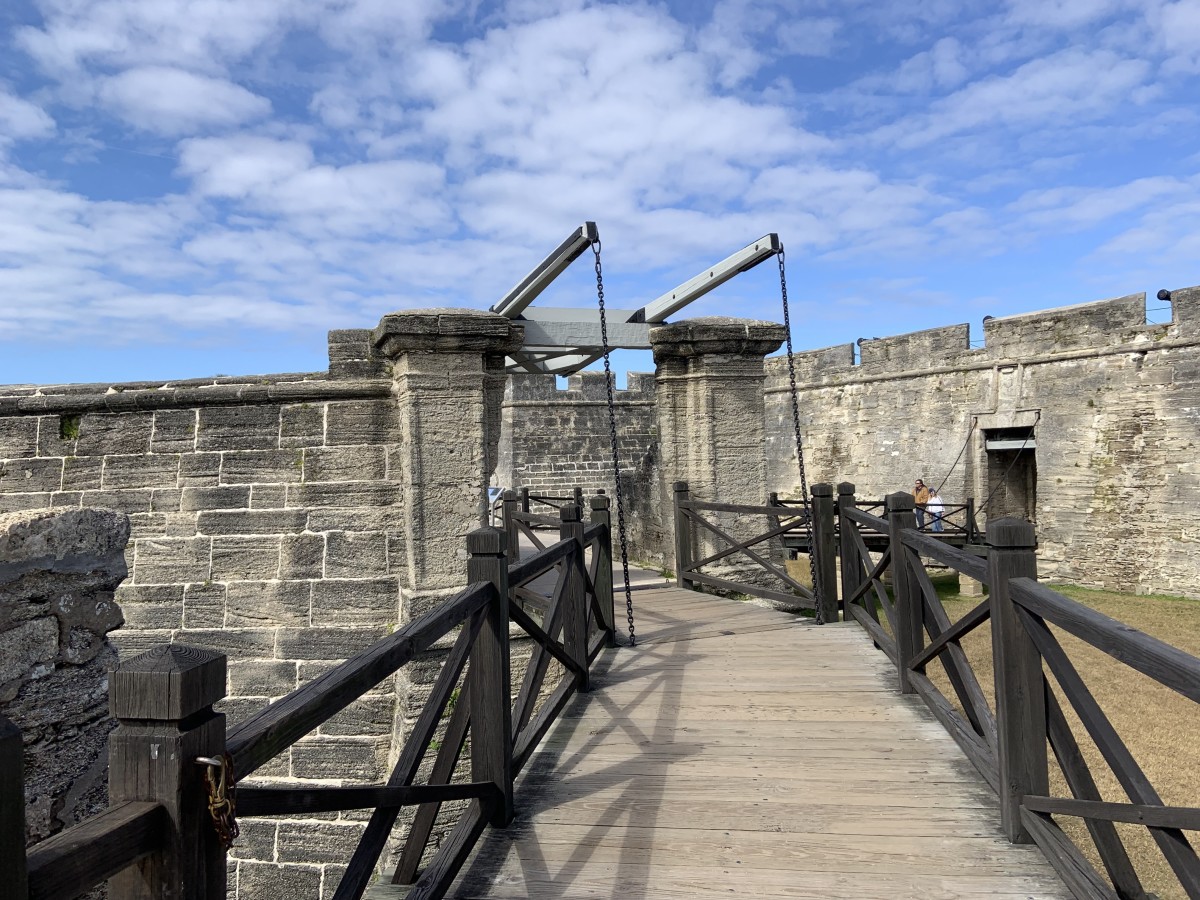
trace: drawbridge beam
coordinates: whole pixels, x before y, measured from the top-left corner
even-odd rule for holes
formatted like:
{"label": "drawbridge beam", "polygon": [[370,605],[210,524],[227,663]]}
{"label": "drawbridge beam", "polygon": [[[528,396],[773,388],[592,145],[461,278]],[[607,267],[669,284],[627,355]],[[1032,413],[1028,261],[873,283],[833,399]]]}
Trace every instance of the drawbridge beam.
{"label": "drawbridge beam", "polygon": [[[490,310],[520,322],[525,326],[525,342],[522,349],[506,359],[506,371],[564,375],[576,373],[602,357],[604,345],[598,309],[583,308],[533,307],[532,302],[599,237],[595,222],[586,222],[578,228],[497,303]],[[607,309],[607,342],[610,349],[650,349],[649,329],[729,280],[777,254],[781,245],[777,234],[771,233],[706,269],[645,306],[635,310]]]}

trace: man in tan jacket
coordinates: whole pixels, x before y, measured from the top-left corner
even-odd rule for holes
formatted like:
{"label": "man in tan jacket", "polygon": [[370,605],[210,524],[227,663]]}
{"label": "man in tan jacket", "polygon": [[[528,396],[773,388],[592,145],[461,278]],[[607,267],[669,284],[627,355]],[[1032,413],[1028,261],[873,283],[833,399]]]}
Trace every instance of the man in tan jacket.
{"label": "man in tan jacket", "polygon": [[924,525],[926,507],[930,499],[930,493],[928,488],[924,484],[922,479],[918,478],[915,483],[913,493],[915,505],[915,516],[918,529],[923,529]]}

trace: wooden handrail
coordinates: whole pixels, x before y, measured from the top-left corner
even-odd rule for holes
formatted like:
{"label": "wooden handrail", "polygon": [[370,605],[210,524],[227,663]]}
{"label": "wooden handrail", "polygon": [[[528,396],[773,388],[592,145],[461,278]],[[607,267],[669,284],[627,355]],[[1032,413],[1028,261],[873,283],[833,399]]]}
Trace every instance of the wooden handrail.
{"label": "wooden handrail", "polygon": [[494,592],[489,584],[472,585],[415,621],[290,693],[232,729],[227,737],[227,747],[234,760],[234,774],[239,780],[252,772],[396,671],[490,601]]}
{"label": "wooden handrail", "polygon": [[989,579],[987,561],[944,542],[929,534],[907,529],[902,534],[903,542],[925,556],[930,557],[975,580],[987,584]]}
{"label": "wooden handrail", "polygon": [[170,824],[165,808],[158,803],[130,801],[115,805],[75,826],[46,839],[28,852],[27,861],[30,900],[72,900],[141,859],[161,849],[170,830]]}
{"label": "wooden handrail", "polygon": [[1165,686],[1196,702],[1200,702],[1200,659],[1119,621],[1089,608],[1029,579],[1021,578],[1009,581],[1013,600],[1040,617]]}
{"label": "wooden handrail", "polygon": [[843,510],[843,514],[848,518],[858,524],[866,526],[882,533],[887,533],[888,526],[887,519],[872,515],[857,507],[848,507]]}
{"label": "wooden handrail", "polygon": [[[714,511],[780,517],[780,513],[787,508],[780,506],[722,503],[690,499],[678,502],[681,508],[701,511]],[[783,516],[790,518],[803,518],[802,514],[796,513]]]}
{"label": "wooden handrail", "polygon": [[547,527],[557,528],[560,520],[556,517],[516,511],[512,514],[514,519],[517,521],[533,525],[539,525]]}
{"label": "wooden handrail", "polygon": [[534,555],[509,566],[509,581],[510,587],[520,586],[550,571],[562,560],[569,556],[573,550],[573,542],[560,540]]}

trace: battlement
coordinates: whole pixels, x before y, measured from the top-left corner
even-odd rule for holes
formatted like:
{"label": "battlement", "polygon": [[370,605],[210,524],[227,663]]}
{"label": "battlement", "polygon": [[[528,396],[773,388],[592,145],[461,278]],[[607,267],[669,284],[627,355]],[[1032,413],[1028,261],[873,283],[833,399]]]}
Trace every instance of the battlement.
{"label": "battlement", "polygon": [[[566,390],[558,390],[556,376],[536,374],[514,374],[509,377],[504,398],[505,404],[542,402],[571,404],[576,403],[607,402],[607,395],[604,372],[581,372],[568,377]],[[614,391],[614,398],[616,403],[645,402],[654,402],[655,381],[653,373],[627,373],[627,389]]]}
{"label": "battlement", "polygon": [[[884,338],[859,339],[859,360],[855,361],[853,344],[842,344],[795,354],[796,378],[801,384],[855,376],[896,376],[935,369],[1026,360],[1059,354],[1093,351],[1100,353],[1139,343],[1170,341],[1200,342],[1200,286],[1171,291],[1172,320],[1166,324],[1150,324],[1146,317],[1146,294],[1140,293],[1089,303],[983,320],[983,347],[971,347],[969,325],[964,324],[925,330]],[[767,359],[767,374],[773,379],[787,376],[787,361],[782,357]]]}

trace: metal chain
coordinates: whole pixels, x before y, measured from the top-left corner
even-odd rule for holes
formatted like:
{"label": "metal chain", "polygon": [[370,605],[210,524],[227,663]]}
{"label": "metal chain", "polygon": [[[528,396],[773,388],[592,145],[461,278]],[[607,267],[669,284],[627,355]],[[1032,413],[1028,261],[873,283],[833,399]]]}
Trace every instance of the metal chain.
{"label": "metal chain", "polygon": [[618,526],[630,646],[636,646],[633,604],[630,586],[627,538],[623,504],[623,492],[620,472],[613,378],[610,361],[610,349],[608,344],[604,290],[601,260],[601,242],[597,238],[591,245],[594,254],[598,302],[610,428],[611,450],[617,510]]}
{"label": "metal chain", "polygon": [[218,839],[225,850],[229,850],[240,832],[236,817],[236,804],[232,757],[228,752],[219,757],[197,757],[197,763],[206,766],[205,776],[208,798],[208,808]]}
{"label": "metal chain", "polygon": [[784,249],[781,244],[778,253],[778,261],[786,341],[791,401],[803,512],[809,528],[809,561],[811,579],[815,600],[816,624],[824,624],[823,606],[822,601],[823,593],[818,566],[816,562],[814,524],[810,507],[800,420],[786,278]]}

